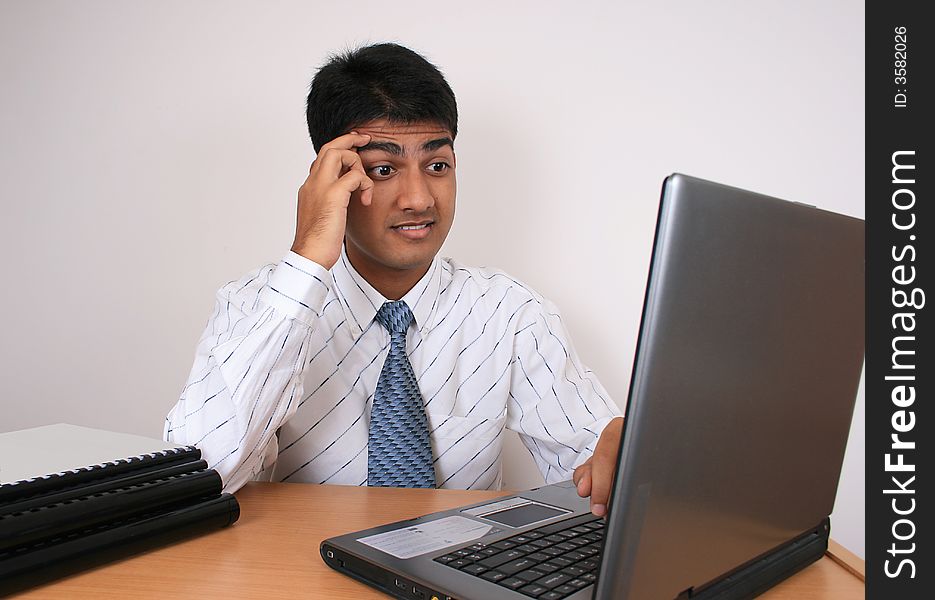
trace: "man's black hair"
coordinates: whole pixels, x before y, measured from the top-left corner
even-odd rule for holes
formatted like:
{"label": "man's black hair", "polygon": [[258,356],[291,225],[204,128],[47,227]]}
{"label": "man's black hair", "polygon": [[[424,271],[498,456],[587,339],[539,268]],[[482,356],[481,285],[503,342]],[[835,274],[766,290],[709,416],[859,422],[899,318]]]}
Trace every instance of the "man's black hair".
{"label": "man's black hair", "polygon": [[318,72],[313,79],[307,101],[307,118],[309,133],[316,152],[327,142],[368,121],[385,118],[394,123],[405,124],[420,122],[436,123],[450,130],[453,140],[457,132],[457,108],[454,94],[440,71],[423,57],[410,49],[391,43],[382,43],[344,52],[333,56]]}

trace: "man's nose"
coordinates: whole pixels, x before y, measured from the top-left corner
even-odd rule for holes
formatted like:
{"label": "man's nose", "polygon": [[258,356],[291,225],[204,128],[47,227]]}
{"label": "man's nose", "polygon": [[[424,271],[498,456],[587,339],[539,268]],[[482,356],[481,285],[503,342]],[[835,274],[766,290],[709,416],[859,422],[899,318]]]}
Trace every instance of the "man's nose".
{"label": "man's nose", "polygon": [[402,179],[397,202],[401,209],[419,212],[426,210],[434,205],[435,200],[425,175],[418,169],[407,171]]}

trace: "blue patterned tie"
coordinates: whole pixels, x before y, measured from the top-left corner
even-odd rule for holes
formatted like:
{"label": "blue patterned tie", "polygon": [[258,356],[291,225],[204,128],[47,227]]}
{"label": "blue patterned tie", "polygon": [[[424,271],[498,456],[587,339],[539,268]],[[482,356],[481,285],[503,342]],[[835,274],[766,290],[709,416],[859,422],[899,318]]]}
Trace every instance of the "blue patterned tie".
{"label": "blue patterned tie", "polygon": [[422,398],[416,378],[406,352],[406,333],[413,319],[412,313],[404,301],[383,303],[375,319],[390,332],[391,345],[378,381],[371,412],[368,447],[368,485],[374,486],[434,488],[436,483],[430,439]]}

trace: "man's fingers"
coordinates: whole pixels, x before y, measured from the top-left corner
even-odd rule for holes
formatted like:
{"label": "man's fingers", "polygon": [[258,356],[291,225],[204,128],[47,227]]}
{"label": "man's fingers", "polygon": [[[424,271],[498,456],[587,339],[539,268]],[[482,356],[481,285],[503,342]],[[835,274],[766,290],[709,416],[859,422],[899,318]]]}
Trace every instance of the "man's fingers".
{"label": "man's fingers", "polygon": [[607,508],[613,483],[623,422],[622,418],[616,418],[607,425],[602,433],[591,459],[591,512],[597,516],[606,516]]}
{"label": "man's fingers", "polygon": [[349,194],[357,190],[361,190],[361,202],[365,205],[369,205],[371,200],[373,185],[373,181],[363,173],[362,169],[360,170],[350,170],[338,179],[336,184]]}
{"label": "man's fingers", "polygon": [[591,505],[592,513],[598,516],[602,516],[606,515],[606,507],[608,503],[612,486],[616,461],[611,459],[605,455],[599,455],[595,454],[591,472],[591,483],[590,487]]}
{"label": "man's fingers", "polygon": [[362,205],[368,206],[371,204],[374,185],[374,182],[364,174],[359,188],[361,192],[360,200]]}
{"label": "man's fingers", "polygon": [[574,481],[576,484],[576,490],[579,496],[583,498],[587,497],[591,494],[592,478],[591,464],[585,463],[577,468],[574,473]]}
{"label": "man's fingers", "polygon": [[372,138],[369,134],[360,134],[355,132],[351,132],[334,139],[322,146],[316,158],[311,164],[309,172],[311,175],[314,171],[322,169],[322,158],[332,150],[353,152],[356,156],[355,148],[363,146],[369,143]]}
{"label": "man's fingers", "polygon": [[323,145],[320,154],[329,149],[351,150],[355,148],[363,146],[369,143],[371,139],[371,135],[352,132],[338,137]]}
{"label": "man's fingers", "polygon": [[355,151],[333,148],[323,152],[317,162],[321,162],[318,170],[321,177],[325,177],[331,181],[335,181],[341,177],[346,171],[355,170],[359,170],[362,174],[364,171],[360,157]]}

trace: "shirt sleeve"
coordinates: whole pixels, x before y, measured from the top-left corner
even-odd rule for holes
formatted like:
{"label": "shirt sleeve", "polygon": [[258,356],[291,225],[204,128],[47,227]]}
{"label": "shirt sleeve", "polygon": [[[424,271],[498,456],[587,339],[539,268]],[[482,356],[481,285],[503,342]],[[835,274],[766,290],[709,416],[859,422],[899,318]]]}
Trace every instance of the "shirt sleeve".
{"label": "shirt sleeve", "polygon": [[328,272],[315,262],[291,252],[279,264],[266,266],[222,287],[218,292],[215,309],[197,346],[193,367],[178,401],[166,418],[164,436],[167,441],[198,447],[209,466],[221,475],[225,491],[233,492],[271,467],[278,455],[276,430],[294,414],[303,389],[303,372],[307,362],[309,342],[330,289]]}
{"label": "shirt sleeve", "polygon": [[520,326],[515,338],[510,398],[508,404],[506,426],[515,431],[532,454],[545,480],[548,484],[569,479],[575,468],[591,457],[602,430],[614,418],[622,415],[622,411],[611,399],[591,370],[581,363],[572,345],[557,308],[547,300],[533,302],[525,325]]}

